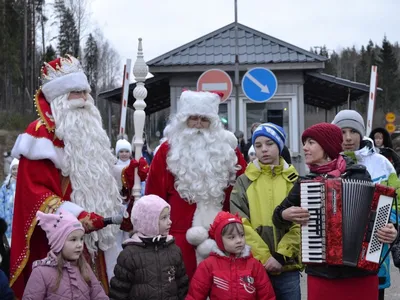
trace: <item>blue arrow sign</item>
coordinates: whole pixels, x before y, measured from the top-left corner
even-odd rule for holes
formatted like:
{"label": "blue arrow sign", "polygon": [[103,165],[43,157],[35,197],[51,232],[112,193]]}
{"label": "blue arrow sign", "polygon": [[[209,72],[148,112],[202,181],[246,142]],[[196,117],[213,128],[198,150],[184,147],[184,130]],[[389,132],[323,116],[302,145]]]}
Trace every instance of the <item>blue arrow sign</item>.
{"label": "blue arrow sign", "polygon": [[242,89],[247,98],[254,102],[265,102],[269,100],[274,96],[276,92],[278,87],[278,83],[276,78],[273,72],[268,69],[260,67],[256,67],[246,72],[242,80]]}

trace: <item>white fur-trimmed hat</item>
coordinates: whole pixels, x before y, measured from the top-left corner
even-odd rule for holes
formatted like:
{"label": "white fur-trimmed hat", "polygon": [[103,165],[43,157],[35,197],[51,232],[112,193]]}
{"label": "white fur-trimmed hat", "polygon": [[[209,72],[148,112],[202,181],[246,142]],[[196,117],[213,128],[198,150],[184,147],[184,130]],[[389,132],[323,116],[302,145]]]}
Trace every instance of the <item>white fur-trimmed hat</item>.
{"label": "white fur-trimmed hat", "polygon": [[182,115],[187,117],[195,115],[203,116],[207,117],[211,119],[219,119],[218,112],[221,99],[219,95],[215,93],[210,92],[194,91],[183,91],[178,102],[178,114]]}
{"label": "white fur-trimmed hat", "polygon": [[42,75],[41,77],[43,84],[41,89],[45,97],[47,102],[51,103],[56,98],[73,91],[85,91],[90,92],[91,90],[90,86],[79,61],[74,56],[68,56],[64,58],[58,58],[48,63],[44,63],[42,70]]}
{"label": "white fur-trimmed hat", "polygon": [[118,140],[116,144],[116,155],[118,155],[119,151],[124,150],[129,150],[127,151],[132,152],[131,144],[126,140],[124,139],[120,139],[122,140]]}

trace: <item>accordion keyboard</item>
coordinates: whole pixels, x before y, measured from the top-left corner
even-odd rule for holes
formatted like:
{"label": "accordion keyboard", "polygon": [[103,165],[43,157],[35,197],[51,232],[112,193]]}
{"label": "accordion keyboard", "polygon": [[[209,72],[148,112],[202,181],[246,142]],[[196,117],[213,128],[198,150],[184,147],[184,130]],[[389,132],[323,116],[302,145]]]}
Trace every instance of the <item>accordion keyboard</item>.
{"label": "accordion keyboard", "polygon": [[302,258],[303,262],[316,263],[321,263],[325,262],[326,254],[325,231],[325,198],[326,196],[324,183],[318,182],[310,182],[301,184],[301,207],[307,209],[310,214],[310,218],[309,222],[301,227],[302,241],[301,249],[302,251]]}

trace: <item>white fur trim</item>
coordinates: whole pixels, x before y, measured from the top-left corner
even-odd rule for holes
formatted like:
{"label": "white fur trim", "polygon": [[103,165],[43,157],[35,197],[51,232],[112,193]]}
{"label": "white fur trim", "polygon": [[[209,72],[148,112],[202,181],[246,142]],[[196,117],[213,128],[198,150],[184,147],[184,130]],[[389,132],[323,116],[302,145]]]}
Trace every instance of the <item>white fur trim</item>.
{"label": "white fur trim", "polygon": [[211,224],[213,223],[216,216],[222,209],[222,205],[220,205],[216,206],[215,204],[211,203],[207,204],[207,205],[202,202],[198,202],[197,205],[196,210],[194,214],[192,225],[193,227],[196,226],[201,226],[205,228],[207,230],[209,229]]}
{"label": "white fur trim", "polygon": [[189,228],[187,232],[186,233],[186,238],[189,243],[194,246],[197,246],[204,242],[208,237],[209,237],[208,232],[204,227],[200,226],[194,226],[196,227]]}
{"label": "white fur trim", "polygon": [[52,161],[58,169],[61,169],[64,153],[63,148],[55,147],[53,143],[49,139],[45,138],[41,138],[35,137],[27,133],[24,133],[19,135],[12,150],[11,155],[15,158],[19,159],[23,156],[31,160],[35,160],[48,159]]}
{"label": "white fur trim", "polygon": [[209,92],[204,92],[184,91],[181,96],[178,102],[178,114],[182,114],[187,116],[194,115],[198,115],[216,118],[219,118],[218,113],[219,106],[220,102],[220,98],[217,94]]}
{"label": "white fur trim", "polygon": [[238,146],[238,141],[235,135],[233,135],[235,134],[227,130],[225,132],[227,141],[229,145],[230,145],[232,149],[236,149]]}
{"label": "white fur trim", "polygon": [[70,201],[64,201],[59,207],[56,211],[57,212],[59,212],[61,208],[62,209],[67,211],[74,215],[77,218],[84,210],[84,209],[78,205]]}
{"label": "white fur trim", "polygon": [[197,247],[196,250],[199,256],[203,259],[207,258],[215,247],[216,247],[216,243],[215,240],[211,239],[207,239]]}
{"label": "white fur trim", "polygon": [[61,77],[58,77],[43,85],[42,87],[42,91],[46,99],[49,103],[59,96],[64,95],[72,91],[85,91],[90,92],[91,90],[86,75],[81,71],[68,74]]}

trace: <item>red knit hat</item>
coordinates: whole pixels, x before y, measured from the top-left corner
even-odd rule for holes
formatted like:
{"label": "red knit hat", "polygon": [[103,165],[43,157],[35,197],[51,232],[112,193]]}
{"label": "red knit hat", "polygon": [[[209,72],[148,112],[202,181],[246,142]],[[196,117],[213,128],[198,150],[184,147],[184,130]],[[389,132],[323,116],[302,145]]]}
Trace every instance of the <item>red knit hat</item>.
{"label": "red knit hat", "polygon": [[328,123],[319,123],[310,127],[303,132],[302,136],[302,140],[303,144],[307,138],[311,138],[317,142],[323,149],[328,156],[332,159],[336,159],[342,151],[343,136],[342,131],[338,126]]}
{"label": "red knit hat", "polygon": [[225,250],[222,239],[222,231],[225,226],[232,223],[236,223],[243,224],[239,216],[238,215],[234,215],[228,212],[222,211],[220,212],[219,212],[215,218],[213,223],[210,227],[209,232],[209,236],[216,241],[216,243],[219,248],[220,249],[224,251]]}

